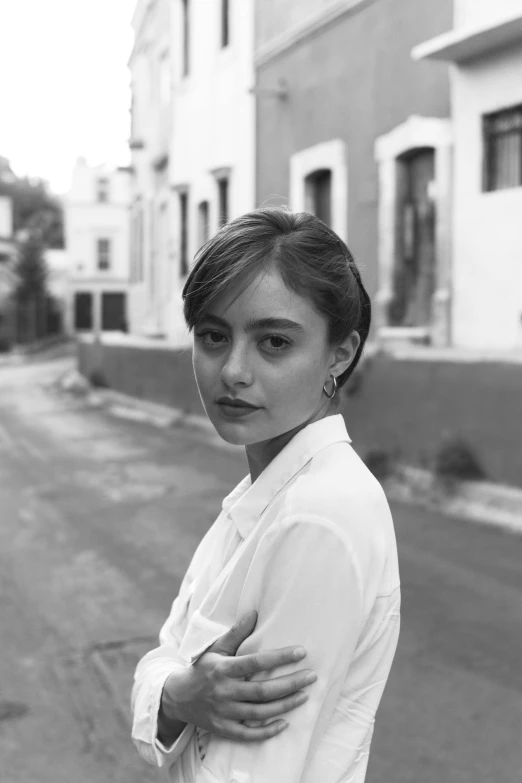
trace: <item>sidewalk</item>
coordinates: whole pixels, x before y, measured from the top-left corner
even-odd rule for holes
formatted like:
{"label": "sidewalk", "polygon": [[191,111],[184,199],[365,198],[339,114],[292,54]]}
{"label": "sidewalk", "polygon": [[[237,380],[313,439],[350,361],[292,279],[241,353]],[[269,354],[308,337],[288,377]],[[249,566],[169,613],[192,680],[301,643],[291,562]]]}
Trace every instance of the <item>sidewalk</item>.
{"label": "sidewalk", "polygon": [[[481,524],[496,526],[515,533],[522,533],[522,489],[488,482],[457,482],[449,488],[442,485],[430,471],[406,465],[399,465],[393,476],[381,482],[389,499],[431,509],[450,517],[457,517]],[[186,413],[178,409],[138,399],[110,389],[93,389],[85,378],[74,369],[60,380],[60,387],[67,392],[85,395],[89,405],[96,407],[103,407],[112,415],[137,421],[144,421],[161,428],[184,427],[196,428],[204,432],[212,444],[226,451],[241,452],[243,447],[227,444],[219,437],[206,417]]]}

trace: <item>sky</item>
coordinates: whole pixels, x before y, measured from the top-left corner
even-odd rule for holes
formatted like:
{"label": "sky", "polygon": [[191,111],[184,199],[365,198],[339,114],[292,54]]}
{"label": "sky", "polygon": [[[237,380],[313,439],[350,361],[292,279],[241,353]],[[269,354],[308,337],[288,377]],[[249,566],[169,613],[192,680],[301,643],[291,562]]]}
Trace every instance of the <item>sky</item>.
{"label": "sky", "polygon": [[133,40],[130,22],[137,0],[0,0],[0,156],[8,158],[16,175],[40,177],[48,181],[50,189],[57,194],[65,193],[70,183],[71,171],[77,157],[84,156],[91,165],[105,162],[116,165],[129,165],[128,141],[130,126],[130,78],[127,66]]}

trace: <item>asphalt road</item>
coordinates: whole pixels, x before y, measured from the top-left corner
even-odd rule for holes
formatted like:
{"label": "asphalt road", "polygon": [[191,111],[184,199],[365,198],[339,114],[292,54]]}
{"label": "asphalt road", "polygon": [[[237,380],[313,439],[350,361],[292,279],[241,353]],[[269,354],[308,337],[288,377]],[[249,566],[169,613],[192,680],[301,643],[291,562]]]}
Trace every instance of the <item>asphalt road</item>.
{"label": "asphalt road", "polygon": [[[205,434],[186,429],[161,430],[143,422],[123,420],[87,406],[84,401],[58,392],[52,382],[71,360],[0,368],[0,782],[10,783],[145,783],[159,778],[155,770],[141,762],[129,739],[127,709],[134,664],[154,643],[195,546],[218,512],[223,497],[247,471],[243,456],[216,448]],[[398,653],[377,719],[367,783],[522,783],[522,537],[415,508],[394,505],[403,591],[403,621]]]}

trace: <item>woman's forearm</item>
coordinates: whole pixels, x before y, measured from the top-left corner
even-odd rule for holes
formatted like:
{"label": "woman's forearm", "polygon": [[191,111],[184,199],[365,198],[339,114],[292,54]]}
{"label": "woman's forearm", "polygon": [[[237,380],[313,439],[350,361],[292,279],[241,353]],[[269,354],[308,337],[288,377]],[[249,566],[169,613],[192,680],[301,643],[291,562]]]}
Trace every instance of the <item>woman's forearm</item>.
{"label": "woman's forearm", "polygon": [[166,688],[166,682],[163,689],[158,716],[158,725],[157,738],[166,748],[174,743],[188,724],[176,717],[175,710],[175,705],[170,694],[172,686],[171,678],[176,675],[174,674],[167,679],[171,681],[169,684],[169,692]]}

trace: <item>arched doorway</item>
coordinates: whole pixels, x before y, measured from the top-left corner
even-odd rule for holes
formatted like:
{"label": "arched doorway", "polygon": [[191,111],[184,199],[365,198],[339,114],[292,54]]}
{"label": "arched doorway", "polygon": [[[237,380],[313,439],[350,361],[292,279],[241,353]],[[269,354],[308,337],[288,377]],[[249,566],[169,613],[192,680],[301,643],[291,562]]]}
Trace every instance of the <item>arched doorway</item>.
{"label": "arched doorway", "polygon": [[396,240],[393,288],[393,296],[389,306],[389,326],[416,327],[429,327],[432,321],[432,300],[436,286],[435,204],[433,196],[435,171],[435,152],[433,148],[421,148],[407,152],[398,159]]}

